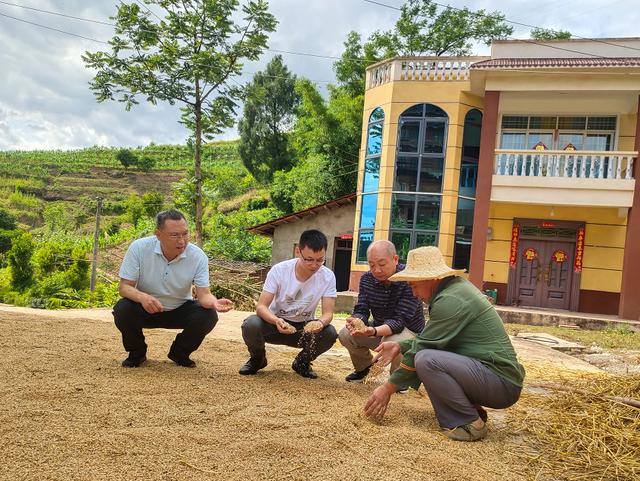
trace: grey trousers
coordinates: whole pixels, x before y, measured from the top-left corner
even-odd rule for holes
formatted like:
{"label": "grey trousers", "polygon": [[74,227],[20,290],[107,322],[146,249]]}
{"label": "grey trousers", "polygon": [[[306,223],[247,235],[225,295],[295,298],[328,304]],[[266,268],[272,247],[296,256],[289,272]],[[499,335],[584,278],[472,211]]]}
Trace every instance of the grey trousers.
{"label": "grey trousers", "polygon": [[[417,336],[415,333],[406,328],[398,334],[384,337],[352,336],[345,326],[340,331],[338,335],[340,342],[348,351],[352,361],[355,371],[361,371],[372,365],[373,357],[370,350],[374,349],[382,342],[390,341],[399,342]],[[390,368],[390,372],[395,371],[398,367],[403,355],[398,355],[392,362]]]}
{"label": "grey trousers", "polygon": [[[330,324],[318,333],[314,334],[299,332],[292,334],[283,334],[278,331],[276,326],[265,321],[257,315],[252,315],[245,319],[241,327],[243,339],[252,358],[260,359],[266,356],[265,343],[290,346],[302,348],[299,356],[303,362],[310,362],[331,348],[337,339],[336,328]],[[304,328],[304,323],[289,322],[300,331]]]}
{"label": "grey trousers", "polygon": [[511,406],[519,399],[521,388],[505,380],[491,371],[478,360],[450,352],[441,350],[426,349],[418,352],[415,356],[415,367],[419,378],[425,387],[434,409],[437,420],[442,428],[451,429],[472,422],[478,418],[477,405],[500,409]]}

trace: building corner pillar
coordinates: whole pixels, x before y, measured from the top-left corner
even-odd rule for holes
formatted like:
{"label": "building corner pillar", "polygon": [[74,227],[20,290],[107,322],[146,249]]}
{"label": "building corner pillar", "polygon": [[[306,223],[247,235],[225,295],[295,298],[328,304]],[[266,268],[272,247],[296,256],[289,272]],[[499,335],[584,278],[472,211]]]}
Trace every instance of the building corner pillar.
{"label": "building corner pillar", "polygon": [[[640,283],[640,168],[637,164],[640,160],[640,155],[635,161],[634,169],[635,186],[632,206],[628,212],[626,236],[624,254],[619,308],[618,315],[623,319],[640,320],[640,295],[638,295],[638,287]],[[635,136],[634,151],[640,151],[640,95],[638,101]]]}
{"label": "building corner pillar", "polygon": [[481,131],[480,152],[479,156],[474,217],[470,258],[469,279],[477,288],[482,289],[485,258],[488,235],[489,216],[492,180],[495,152],[498,118],[500,95],[500,91],[486,91],[484,99],[484,111]]}

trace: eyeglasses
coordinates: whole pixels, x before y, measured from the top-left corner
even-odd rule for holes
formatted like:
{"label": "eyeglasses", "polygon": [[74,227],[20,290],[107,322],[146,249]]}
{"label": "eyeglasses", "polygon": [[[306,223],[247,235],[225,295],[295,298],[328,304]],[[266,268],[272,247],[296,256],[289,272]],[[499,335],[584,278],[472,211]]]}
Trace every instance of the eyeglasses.
{"label": "eyeglasses", "polygon": [[190,235],[188,232],[183,232],[185,233],[168,233],[167,235],[171,240],[175,241],[185,238],[183,239],[188,239]]}
{"label": "eyeglasses", "polygon": [[326,259],[326,257],[324,257],[317,259],[311,258],[307,258],[303,256],[301,256],[302,261],[308,264],[320,264],[320,265],[324,263]]}

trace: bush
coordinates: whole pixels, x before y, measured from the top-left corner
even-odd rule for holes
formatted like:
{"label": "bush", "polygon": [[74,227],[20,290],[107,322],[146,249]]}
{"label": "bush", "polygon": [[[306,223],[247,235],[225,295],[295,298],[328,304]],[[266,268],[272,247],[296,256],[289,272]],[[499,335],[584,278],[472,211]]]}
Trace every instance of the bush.
{"label": "bush", "polygon": [[18,232],[14,230],[7,230],[0,228],[0,254],[4,254],[10,250],[12,245],[12,240]]}
{"label": "bush", "polygon": [[163,210],[164,203],[164,199],[163,195],[159,192],[152,191],[144,193],[142,197],[142,202],[144,211],[148,217],[153,218],[161,211]]}
{"label": "bush", "polygon": [[138,161],[137,166],[140,170],[147,172],[151,170],[155,167],[156,163],[156,159],[148,156],[144,156],[141,160]]}
{"label": "bush", "polygon": [[34,270],[31,261],[34,250],[34,244],[30,233],[25,232],[13,240],[12,247],[8,253],[8,262],[11,269],[11,281],[12,287],[21,292],[27,289],[33,282],[33,276]]}
{"label": "bush", "polygon": [[17,221],[15,216],[8,211],[4,209],[0,208],[0,229],[4,230],[8,230],[10,231],[16,229],[17,225]]}
{"label": "bush", "polygon": [[134,166],[138,164],[138,157],[131,151],[127,149],[120,149],[116,155],[116,158],[124,167],[126,169],[131,166]]}

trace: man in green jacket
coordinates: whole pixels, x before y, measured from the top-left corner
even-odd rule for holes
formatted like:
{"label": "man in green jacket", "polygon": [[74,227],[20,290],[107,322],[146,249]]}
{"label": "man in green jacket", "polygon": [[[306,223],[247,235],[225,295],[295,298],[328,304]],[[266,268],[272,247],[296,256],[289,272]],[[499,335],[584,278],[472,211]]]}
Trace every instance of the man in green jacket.
{"label": "man in green jacket", "polygon": [[445,264],[442,254],[437,247],[422,247],[409,251],[406,269],[390,277],[391,282],[404,281],[409,283],[415,296],[429,304],[429,319],[423,331],[415,338],[400,342],[384,342],[376,350],[378,354],[374,361],[386,366],[400,352],[403,356],[400,366],[385,383],[374,390],[366,402],[364,410],[366,416],[382,418],[392,395],[400,385],[416,388],[423,384],[429,396],[439,423],[449,438],[461,441],[475,441],[487,436],[487,414],[482,406],[500,409],[513,405],[519,398],[524,377],[524,369],[517,359],[515,352],[501,320],[494,308],[477,288],[463,277],[463,271],[452,269]]}

